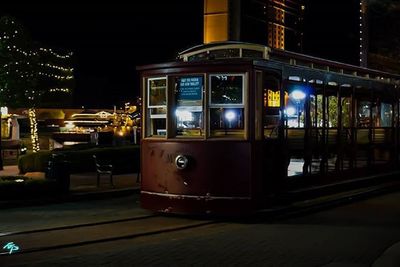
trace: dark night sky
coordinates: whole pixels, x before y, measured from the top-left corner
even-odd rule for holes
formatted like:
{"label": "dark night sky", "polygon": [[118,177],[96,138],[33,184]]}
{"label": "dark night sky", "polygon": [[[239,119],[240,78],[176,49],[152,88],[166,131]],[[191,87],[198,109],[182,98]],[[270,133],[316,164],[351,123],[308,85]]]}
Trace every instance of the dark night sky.
{"label": "dark night sky", "polygon": [[[202,44],[203,35],[203,0],[158,0],[131,1],[115,0],[106,4],[66,2],[49,3],[38,1],[20,3],[16,1],[0,4],[0,15],[12,15],[22,22],[35,40],[50,48],[65,48],[74,52],[76,61],[75,66],[76,87],[75,102],[76,106],[99,107],[109,108],[121,101],[133,99],[138,93],[139,84],[135,68],[139,65],[173,60],[178,52],[194,45]],[[358,58],[358,28],[349,28],[349,23],[358,26],[357,18],[349,8],[349,3],[353,2],[357,4],[357,0],[307,0],[304,48],[304,53],[350,63]],[[392,44],[400,44],[400,40],[396,25],[400,25],[397,13],[393,13],[398,24],[393,24],[393,20],[382,20],[388,17],[384,11],[379,10],[379,16],[372,21],[373,38],[390,28],[394,28],[391,33],[381,35],[380,40],[389,39],[383,43],[373,41],[381,47],[385,47],[387,43]],[[388,7],[400,9],[399,0],[370,0],[371,4],[378,3],[383,6],[386,11]],[[396,35],[397,39],[393,39],[392,35]]]}
{"label": "dark night sky", "polygon": [[77,106],[83,105],[91,107],[110,107],[120,101],[133,99],[138,93],[139,84],[137,80],[136,66],[143,64],[161,62],[174,59],[177,52],[202,42],[203,29],[202,20],[202,0],[139,1],[127,1],[115,0],[112,4],[74,3],[60,2],[52,4],[35,1],[23,4],[14,2],[1,3],[0,15],[12,15],[24,24],[33,39],[50,48],[64,48],[74,51],[76,60],[75,67],[76,86],[75,102]]}
{"label": "dark night sky", "polygon": [[359,63],[359,0],[307,0],[307,4],[304,23],[304,53],[319,57],[326,58],[337,61],[355,64]]}

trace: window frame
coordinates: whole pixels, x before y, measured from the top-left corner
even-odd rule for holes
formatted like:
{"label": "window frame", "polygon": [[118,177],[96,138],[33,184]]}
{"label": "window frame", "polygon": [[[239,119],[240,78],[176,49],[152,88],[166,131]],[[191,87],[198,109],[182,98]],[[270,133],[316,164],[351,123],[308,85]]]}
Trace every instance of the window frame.
{"label": "window frame", "polygon": [[[207,83],[206,92],[207,100],[205,104],[206,116],[206,129],[207,133],[206,138],[210,140],[248,140],[249,134],[249,128],[248,130],[249,122],[249,109],[248,105],[249,89],[248,91],[249,76],[248,72],[220,72],[222,73],[215,72],[207,73]],[[237,137],[219,137],[211,135],[211,128],[210,124],[211,120],[211,109],[215,108],[239,108],[243,109],[243,116],[244,120],[243,129],[243,136],[239,138]],[[242,76],[242,104],[212,104],[212,77],[219,76]]]}
{"label": "window frame", "polygon": [[[143,134],[144,138],[155,139],[160,139],[165,140],[168,136],[168,114],[169,110],[168,105],[168,80],[169,80],[168,76],[162,76],[157,75],[157,76],[148,77],[144,77],[143,83],[144,83],[145,108],[143,110],[144,125]],[[165,90],[166,104],[164,105],[156,105],[150,106],[150,82],[155,80],[166,80]],[[153,135],[151,123],[153,119],[165,119],[166,131],[165,135]],[[165,114],[152,114],[150,109],[156,109],[159,108],[165,108],[166,111]]]}
{"label": "window frame", "polygon": [[[166,76],[164,77],[156,77],[152,78],[148,77],[145,79],[147,79],[146,88],[147,108],[160,108],[167,107],[168,105],[168,77]],[[163,80],[164,78],[166,81],[165,90],[165,94],[166,104],[164,105],[159,105],[151,106],[150,103],[150,82],[153,81],[159,80]]]}
{"label": "window frame", "polygon": [[[246,82],[247,74],[245,73],[209,73],[208,76],[208,108],[223,108],[228,107],[226,108],[232,107],[230,108],[244,107],[247,100],[246,94],[245,91],[247,91]],[[216,77],[217,76],[241,76],[242,78],[242,102],[239,104],[213,104],[212,101],[212,77]]]}
{"label": "window frame", "polygon": [[[143,127],[142,131],[144,139],[161,140],[206,140],[232,140],[241,141],[249,139],[249,105],[248,101],[249,97],[249,74],[246,70],[242,72],[209,72],[177,73],[169,75],[158,75],[144,76],[142,83],[144,88],[143,93],[143,99],[144,107],[142,111],[143,123]],[[171,116],[176,107],[174,90],[172,90],[171,83],[174,78],[186,77],[190,76],[203,76],[202,104],[203,114],[203,128],[204,134],[201,136],[178,136],[174,131],[176,128],[175,121]],[[243,126],[243,135],[240,137],[221,137],[211,136],[210,121],[210,108],[238,108],[243,109],[243,117],[244,121]],[[211,77],[223,75],[230,76],[238,76],[242,77],[242,95],[241,104],[211,104]],[[156,105],[150,106],[150,82],[155,80],[166,80],[166,105]],[[165,119],[166,125],[166,135],[151,135],[151,119]],[[151,109],[155,108],[166,108],[166,114],[151,114]]]}
{"label": "window frame", "polygon": [[[195,73],[191,73],[177,74],[168,76],[168,83],[170,83],[170,88],[174,88],[167,94],[171,97],[167,98],[170,99],[170,110],[167,110],[167,117],[171,117],[169,130],[170,128],[171,132],[167,134],[169,139],[200,139],[202,140],[206,138],[207,127],[206,114],[206,93],[207,77],[207,73],[203,72],[204,73],[193,72]],[[202,128],[202,134],[199,136],[191,136],[177,135],[176,131],[178,128],[176,124],[175,112],[178,108],[175,90],[176,90],[173,85],[174,83],[174,79],[181,78],[183,77],[202,77],[203,81],[201,92],[201,102],[203,127]]]}

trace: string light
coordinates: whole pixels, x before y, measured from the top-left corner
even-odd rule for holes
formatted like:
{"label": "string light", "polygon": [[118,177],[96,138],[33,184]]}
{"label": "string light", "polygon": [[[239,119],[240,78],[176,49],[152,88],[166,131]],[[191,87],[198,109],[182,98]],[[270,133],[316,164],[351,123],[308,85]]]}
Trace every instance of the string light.
{"label": "string light", "polygon": [[63,71],[68,72],[73,72],[74,69],[72,68],[66,68],[54,65],[41,63],[41,64],[38,65],[43,66],[44,66],[52,68]]}
{"label": "string light", "polygon": [[60,80],[70,80],[74,78],[75,77],[71,75],[69,76],[64,76],[52,74],[45,73],[39,72],[38,75],[48,77],[50,78],[54,78]]}
{"label": "string light", "polygon": [[30,108],[28,112],[30,121],[31,139],[33,150],[33,152],[37,152],[40,151],[39,139],[38,134],[37,124],[36,115],[36,111],[34,108]]}
{"label": "string light", "polygon": [[47,52],[58,58],[65,59],[69,58],[74,54],[71,52],[65,55],[61,55],[56,53],[51,49],[39,48],[40,51]]}
{"label": "string light", "polygon": [[48,90],[51,92],[64,92],[69,93],[70,91],[70,89],[66,88],[55,88]]}
{"label": "string light", "polygon": [[[34,48],[24,44],[23,35],[23,30],[11,18],[6,18],[0,22],[7,27],[0,34],[0,44],[5,55],[6,61],[3,61],[3,71],[0,71],[0,75],[6,75],[11,79],[18,79],[21,81],[29,81],[29,79],[37,79],[40,90],[26,90],[25,95],[27,100],[34,101],[45,92],[54,93],[60,92],[65,93],[71,93],[71,89],[67,87],[70,80],[74,80],[74,68],[67,66],[71,64],[70,59],[73,55],[72,51],[64,54],[56,52],[51,49],[42,47]],[[11,89],[7,90],[0,88],[3,93],[10,97],[11,95]],[[51,88],[49,84],[53,84]]]}

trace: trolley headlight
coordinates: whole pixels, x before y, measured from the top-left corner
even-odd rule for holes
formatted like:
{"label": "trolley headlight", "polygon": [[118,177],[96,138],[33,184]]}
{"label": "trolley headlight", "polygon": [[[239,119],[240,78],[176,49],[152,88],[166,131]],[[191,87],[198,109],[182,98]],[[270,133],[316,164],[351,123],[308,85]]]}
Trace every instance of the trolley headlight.
{"label": "trolley headlight", "polygon": [[182,170],[186,169],[187,168],[189,164],[189,160],[187,156],[182,155],[178,155],[175,159],[175,164],[177,169]]}

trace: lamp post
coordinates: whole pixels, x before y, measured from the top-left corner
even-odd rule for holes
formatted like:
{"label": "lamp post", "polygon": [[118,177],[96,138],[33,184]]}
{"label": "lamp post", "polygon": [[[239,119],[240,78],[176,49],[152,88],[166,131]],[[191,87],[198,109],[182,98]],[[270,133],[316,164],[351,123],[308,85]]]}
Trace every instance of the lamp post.
{"label": "lamp post", "polygon": [[295,100],[296,104],[298,120],[298,127],[300,127],[300,105],[301,101],[305,99],[306,95],[303,91],[297,90],[296,90],[291,93],[293,99]]}

